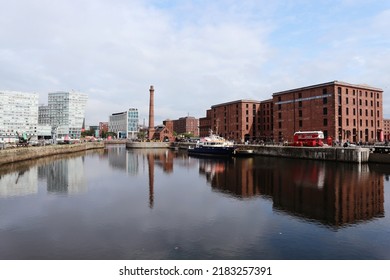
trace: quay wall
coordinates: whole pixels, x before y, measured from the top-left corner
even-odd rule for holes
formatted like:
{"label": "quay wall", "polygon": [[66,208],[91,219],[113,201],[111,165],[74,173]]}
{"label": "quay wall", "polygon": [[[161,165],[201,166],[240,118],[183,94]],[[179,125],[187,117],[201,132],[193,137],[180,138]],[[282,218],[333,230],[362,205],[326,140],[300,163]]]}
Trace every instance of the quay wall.
{"label": "quay wall", "polygon": [[[356,163],[366,163],[374,160],[382,162],[390,162],[390,155],[385,155],[379,159],[380,156],[375,155],[371,153],[369,148],[355,147],[303,147],[281,146],[259,145],[251,145],[239,144],[235,146],[242,150],[253,150],[253,155],[257,155],[279,157],[294,158],[318,160],[334,161],[338,161]],[[186,149],[190,146],[194,146],[194,143],[186,142],[182,142],[178,143],[174,143],[173,147],[177,147],[180,149]]]}
{"label": "quay wall", "polygon": [[105,145],[110,144],[126,144],[127,140],[125,139],[114,139],[110,140],[104,140],[104,143]]}
{"label": "quay wall", "polygon": [[65,154],[82,151],[93,149],[97,149],[104,148],[104,142],[86,142],[84,143],[61,145],[35,146],[31,147],[25,147],[11,148],[0,150],[0,165],[17,162],[49,156],[54,155]]}
{"label": "quay wall", "polygon": [[247,145],[237,145],[242,149],[252,149],[255,155],[271,156],[278,157],[296,158],[305,159],[323,160],[330,161],[338,161],[356,163],[365,163],[369,161],[370,151],[368,148],[353,147],[349,148],[337,147],[301,147],[279,146],[269,146]]}
{"label": "quay wall", "polygon": [[370,153],[369,162],[376,163],[383,163],[390,164],[390,154],[374,153]]}
{"label": "quay wall", "polygon": [[170,147],[170,143],[168,142],[132,142],[128,141],[130,142],[126,142],[126,148],[137,149],[155,149],[164,148],[168,148]]}

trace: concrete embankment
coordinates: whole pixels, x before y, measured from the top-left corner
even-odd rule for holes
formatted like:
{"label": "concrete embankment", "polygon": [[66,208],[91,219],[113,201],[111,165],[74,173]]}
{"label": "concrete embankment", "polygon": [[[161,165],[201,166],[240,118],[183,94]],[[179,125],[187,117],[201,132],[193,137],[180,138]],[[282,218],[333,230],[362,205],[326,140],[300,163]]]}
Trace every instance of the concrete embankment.
{"label": "concrete embankment", "polygon": [[376,163],[381,163],[390,164],[390,154],[372,153],[370,153],[369,162]]}
{"label": "concrete embankment", "polygon": [[110,140],[104,140],[104,144],[106,145],[115,144],[121,144],[125,145],[127,141],[125,140],[127,139],[114,139]]}
{"label": "concrete embankment", "polygon": [[54,155],[65,154],[93,149],[97,149],[104,148],[104,142],[87,142],[85,143],[74,144],[66,145],[54,145],[34,147],[27,147],[11,148],[0,150],[0,165],[4,164],[17,162],[49,156]]}
{"label": "concrete embankment", "polygon": [[279,146],[269,146],[247,145],[238,145],[243,149],[252,149],[255,155],[271,156],[278,157],[309,159],[317,160],[336,161],[348,162],[355,163],[365,163],[369,161],[370,151],[368,148],[352,147],[348,148],[338,147],[301,147]]}
{"label": "concrete embankment", "polygon": [[[368,162],[371,155],[369,148],[351,147],[346,148],[340,147],[296,147],[288,146],[250,145],[238,144],[236,148],[243,150],[253,150],[253,155],[280,157],[291,158],[310,159],[315,160],[338,161],[356,163],[364,163]],[[195,143],[185,143],[175,143],[174,147],[177,147],[184,150]]]}
{"label": "concrete embankment", "polygon": [[126,148],[135,149],[154,149],[165,148],[169,148],[170,144],[169,142],[126,142]]}

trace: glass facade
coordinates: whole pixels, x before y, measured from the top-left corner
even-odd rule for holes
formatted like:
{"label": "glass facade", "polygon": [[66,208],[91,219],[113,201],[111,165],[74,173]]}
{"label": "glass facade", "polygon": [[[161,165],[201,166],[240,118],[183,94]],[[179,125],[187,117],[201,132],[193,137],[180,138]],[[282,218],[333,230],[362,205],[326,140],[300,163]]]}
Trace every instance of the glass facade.
{"label": "glass facade", "polygon": [[87,95],[82,93],[76,92],[56,92],[54,93],[49,93],[48,97],[49,117],[50,123],[52,127],[56,130],[57,138],[65,137],[67,135],[73,139],[79,139],[81,135],[81,131],[83,123],[85,116],[85,111],[87,100]]}

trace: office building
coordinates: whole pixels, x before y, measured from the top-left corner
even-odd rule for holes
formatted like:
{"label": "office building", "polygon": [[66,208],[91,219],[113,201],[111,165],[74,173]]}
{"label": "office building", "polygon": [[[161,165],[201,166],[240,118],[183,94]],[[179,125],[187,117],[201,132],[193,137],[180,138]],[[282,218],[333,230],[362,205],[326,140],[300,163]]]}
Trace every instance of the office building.
{"label": "office building", "polygon": [[11,91],[0,91],[0,141],[9,142],[15,142],[19,135],[26,134],[29,138],[37,135],[38,115],[38,93],[31,93]]}
{"label": "office building", "polygon": [[112,114],[109,118],[108,128],[109,132],[113,132],[117,134],[117,138],[124,138],[133,139],[137,138],[139,129],[138,127],[139,119],[138,109],[131,108],[126,111]]}
{"label": "office building", "polygon": [[54,92],[48,94],[48,104],[50,124],[57,138],[62,138],[68,136],[72,139],[80,139],[83,123],[85,116],[85,111],[87,100],[87,95],[82,93],[76,92]]}

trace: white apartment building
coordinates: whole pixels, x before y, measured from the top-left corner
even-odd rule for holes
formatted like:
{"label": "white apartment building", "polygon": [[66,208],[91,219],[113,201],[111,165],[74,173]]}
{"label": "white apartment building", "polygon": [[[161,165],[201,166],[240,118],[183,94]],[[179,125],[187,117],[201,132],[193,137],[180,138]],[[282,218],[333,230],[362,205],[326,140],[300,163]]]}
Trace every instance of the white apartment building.
{"label": "white apartment building", "polygon": [[138,109],[130,108],[128,111],[117,113],[112,114],[109,118],[108,131],[116,133],[118,138],[124,138],[133,139],[137,138],[138,134],[138,128],[139,118]]}
{"label": "white apartment building", "polygon": [[73,92],[54,92],[48,94],[48,100],[49,122],[52,127],[53,131],[57,138],[62,138],[68,136],[73,139],[80,139],[83,122],[85,115],[85,110],[88,98],[86,94],[72,91]]}
{"label": "white apartment building", "polygon": [[12,91],[0,91],[0,142],[15,142],[19,135],[25,134],[29,137],[37,136],[38,114],[38,100],[39,98],[37,93],[31,93]]}

